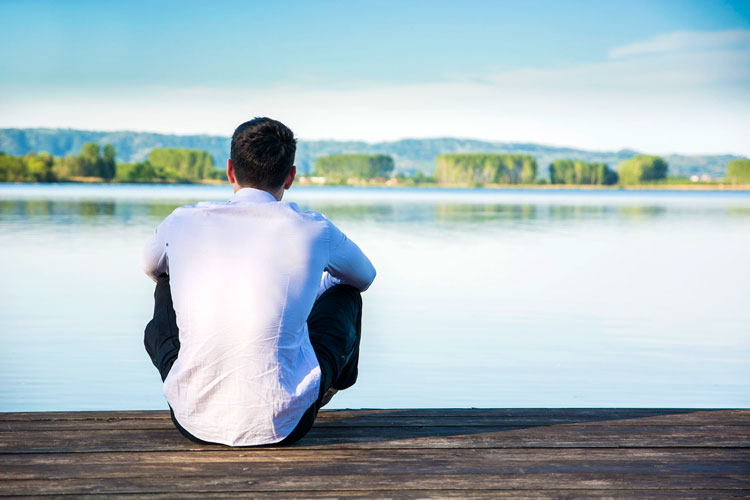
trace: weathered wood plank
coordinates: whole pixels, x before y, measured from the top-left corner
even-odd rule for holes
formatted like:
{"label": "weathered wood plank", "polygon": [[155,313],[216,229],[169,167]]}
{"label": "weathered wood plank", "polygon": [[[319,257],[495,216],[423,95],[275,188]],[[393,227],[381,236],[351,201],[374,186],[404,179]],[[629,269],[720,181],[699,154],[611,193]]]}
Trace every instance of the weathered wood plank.
{"label": "weathered wood plank", "polygon": [[[655,408],[431,408],[424,409],[368,409],[346,410],[322,410],[317,418],[344,418],[370,416],[389,417],[438,417],[442,416],[461,417],[530,417],[574,419],[588,418],[612,420],[656,416],[667,416],[696,414],[723,418],[738,416],[746,422],[750,417],[750,409],[692,409],[670,408],[663,409]],[[164,410],[129,410],[125,411],[70,411],[48,412],[8,412],[0,413],[0,421],[11,420],[93,420],[130,419],[169,419],[169,412]]]}
{"label": "weathered wood plank", "polygon": [[[360,413],[333,411],[329,412],[323,411],[315,422],[317,427],[374,427],[407,426],[411,427],[430,426],[458,427],[495,426],[522,427],[563,424],[568,423],[604,422],[612,426],[662,425],[715,425],[718,421],[722,425],[750,425],[750,411],[727,411],[723,412],[705,411],[649,416],[634,416],[612,420],[610,416],[584,415],[557,415],[543,416],[487,415],[483,412],[472,415],[455,415],[450,412],[429,416],[408,415],[404,416],[397,412],[389,413],[364,411]],[[155,418],[150,415],[143,418],[106,416],[101,412],[97,418],[80,419],[65,418],[0,420],[0,431],[43,430],[66,430],[87,431],[91,429],[126,429],[139,430],[172,428],[168,413],[164,412],[164,416]]]}
{"label": "weathered wood plank", "polygon": [[[531,489],[535,490],[554,489],[624,489],[629,488],[658,490],[673,489],[706,488],[706,478],[690,474],[550,474],[385,474],[349,475],[333,473],[315,476],[298,475],[294,476],[258,475],[248,471],[246,475],[239,477],[218,477],[208,478],[180,477],[178,481],[163,477],[155,478],[113,478],[34,480],[9,480],[3,482],[4,491],[14,494],[43,494],[130,493],[166,493],[223,491],[246,492],[287,491],[317,491],[329,489],[366,490],[393,489],[396,483],[399,490],[422,489],[480,490],[485,489]],[[725,490],[750,489],[750,477],[741,475],[715,474],[710,477],[711,486]]]}
{"label": "weathered wood plank", "polygon": [[[314,427],[308,435],[294,446],[311,447],[356,448],[441,448],[576,447],[750,447],[750,434],[746,426],[634,426],[619,428],[600,423],[586,423],[522,428],[501,426],[464,428],[452,427]],[[103,451],[174,451],[230,448],[217,445],[198,445],[185,439],[174,429],[138,430],[90,430],[84,434],[74,431],[27,431],[5,432],[0,435],[0,453],[82,452]]]}
{"label": "weathered wood plank", "polygon": [[307,437],[292,447],[233,448],[215,445],[200,446],[180,437],[164,411],[19,414],[0,415],[0,497],[35,498],[241,498],[251,495],[255,498],[598,498],[745,498],[750,490],[750,410],[566,409],[470,410],[405,410],[325,411]]}
{"label": "weathered wood plank", "polygon": [[62,454],[20,455],[0,455],[0,480],[13,479],[21,480],[50,479],[165,477],[211,477],[243,475],[249,471],[261,475],[326,475],[334,471],[341,474],[406,474],[410,473],[455,474],[529,474],[549,473],[572,474],[583,472],[601,474],[629,473],[634,474],[675,474],[679,473],[700,475],[727,474],[750,474],[750,450],[719,451],[715,450],[583,450],[579,449],[541,450],[310,450],[286,449],[271,451],[265,450],[246,454],[205,452],[200,454],[182,452]]}
{"label": "weathered wood plank", "polygon": [[628,462],[632,460],[645,460],[655,462],[674,461],[678,463],[700,463],[713,460],[744,461],[745,457],[750,457],[750,448],[549,448],[421,449],[416,448],[392,449],[322,449],[291,446],[287,447],[222,448],[207,449],[198,453],[191,451],[154,451],[141,453],[123,452],[105,452],[81,454],[60,452],[32,454],[0,454],[0,465],[15,464],[33,466],[49,464],[70,465],[123,464],[151,464],[200,462],[241,463],[259,463],[270,461],[277,463],[316,462],[328,460],[417,460],[427,457],[440,458],[450,462],[465,456],[469,459],[485,460],[492,459],[508,464],[542,461],[571,461],[578,462],[595,461]]}
{"label": "weathered wood plank", "polygon": [[0,421],[29,421],[52,420],[70,420],[74,421],[87,420],[104,420],[127,419],[169,419],[169,411],[161,410],[122,410],[120,411],[70,411],[6,412],[0,413]]}
{"label": "weathered wood plank", "polygon": [[[642,490],[629,488],[624,490],[577,490],[573,489],[557,490],[503,490],[499,489],[478,491],[441,489],[437,490],[408,490],[388,489],[368,491],[354,490],[301,491],[265,492],[252,496],[264,500],[338,500],[342,498],[358,500],[388,499],[399,500],[443,499],[488,500],[494,499],[501,500],[557,500],[574,499],[589,500],[593,499],[626,500],[658,499],[665,500],[747,499],[750,494],[750,490],[683,489],[679,490]],[[141,493],[132,494],[78,494],[74,497],[69,495],[19,496],[1,496],[8,500],[28,500],[32,498],[42,498],[46,500],[71,500],[71,498],[82,498],[88,500],[171,500],[177,497],[171,493]],[[181,492],[177,498],[188,500],[235,500],[246,497],[236,492]]]}

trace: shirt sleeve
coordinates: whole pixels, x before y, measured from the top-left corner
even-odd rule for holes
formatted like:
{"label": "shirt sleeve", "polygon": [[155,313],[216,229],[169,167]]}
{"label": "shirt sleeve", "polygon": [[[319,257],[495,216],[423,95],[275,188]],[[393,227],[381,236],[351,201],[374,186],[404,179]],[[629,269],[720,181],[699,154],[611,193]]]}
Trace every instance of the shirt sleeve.
{"label": "shirt sleeve", "polygon": [[327,273],[323,277],[321,288],[326,288],[340,283],[351,285],[361,291],[367,290],[376,276],[376,270],[370,261],[358,246],[352,241],[339,229],[329,221],[330,239],[329,264],[326,268]]}
{"label": "shirt sleeve", "polygon": [[142,259],[142,267],[146,275],[156,282],[158,277],[163,274],[168,273],[167,242],[166,235],[169,218],[167,218],[157,227],[154,233],[147,242],[143,250]]}

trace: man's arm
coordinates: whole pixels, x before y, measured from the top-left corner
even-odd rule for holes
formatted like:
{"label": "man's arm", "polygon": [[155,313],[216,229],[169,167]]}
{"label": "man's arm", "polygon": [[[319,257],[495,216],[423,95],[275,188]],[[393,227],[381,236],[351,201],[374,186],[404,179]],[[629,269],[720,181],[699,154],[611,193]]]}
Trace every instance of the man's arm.
{"label": "man's arm", "polygon": [[155,283],[160,275],[168,272],[166,229],[168,219],[165,219],[157,228],[144,247],[142,258],[142,267],[144,271]]}
{"label": "man's arm", "polygon": [[346,284],[351,285],[361,291],[366,291],[376,276],[375,268],[359,247],[334,225],[329,222],[330,234],[330,245],[329,262],[322,280],[320,293],[331,286],[338,284]]}

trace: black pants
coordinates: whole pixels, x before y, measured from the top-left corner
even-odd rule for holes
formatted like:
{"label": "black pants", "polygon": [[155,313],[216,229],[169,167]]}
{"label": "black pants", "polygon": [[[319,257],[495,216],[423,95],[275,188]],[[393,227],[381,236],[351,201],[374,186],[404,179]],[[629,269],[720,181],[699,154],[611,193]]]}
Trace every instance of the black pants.
{"label": "black pants", "polygon": [[[310,340],[320,365],[321,373],[320,389],[317,401],[307,410],[296,427],[280,444],[290,444],[304,437],[312,426],[324,395],[329,388],[341,390],[350,387],[356,382],[358,371],[359,350],[361,333],[361,317],[362,303],[359,291],[354,287],[347,285],[337,285],[325,291],[316,301],[307,320]],[[144,342],[146,350],[164,382],[179,353],[180,343],[168,276],[164,275],[158,279],[154,296],[155,300],[154,316],[145,329]],[[172,412],[172,420],[176,428],[187,438],[198,443],[207,443],[191,434],[180,425]]]}

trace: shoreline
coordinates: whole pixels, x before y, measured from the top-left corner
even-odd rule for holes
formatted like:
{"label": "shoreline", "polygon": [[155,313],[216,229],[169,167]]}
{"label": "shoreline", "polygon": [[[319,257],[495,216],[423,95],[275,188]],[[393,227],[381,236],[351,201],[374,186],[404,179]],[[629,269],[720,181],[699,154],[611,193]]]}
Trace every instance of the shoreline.
{"label": "shoreline", "polygon": [[[353,188],[366,187],[389,188],[397,189],[402,188],[433,188],[454,189],[458,188],[479,190],[483,189],[552,190],[597,190],[672,191],[750,191],[750,184],[705,184],[701,183],[689,184],[644,184],[623,186],[619,185],[596,185],[546,184],[485,184],[481,185],[461,184],[422,183],[418,184],[389,184],[384,182],[372,183],[340,184],[324,184],[304,182],[297,182],[296,186],[311,187],[349,187]],[[207,180],[188,182],[160,181],[138,182],[105,182],[99,178],[77,178],[54,182],[0,182],[0,185],[53,185],[57,184],[106,185],[224,185],[227,181]]]}

